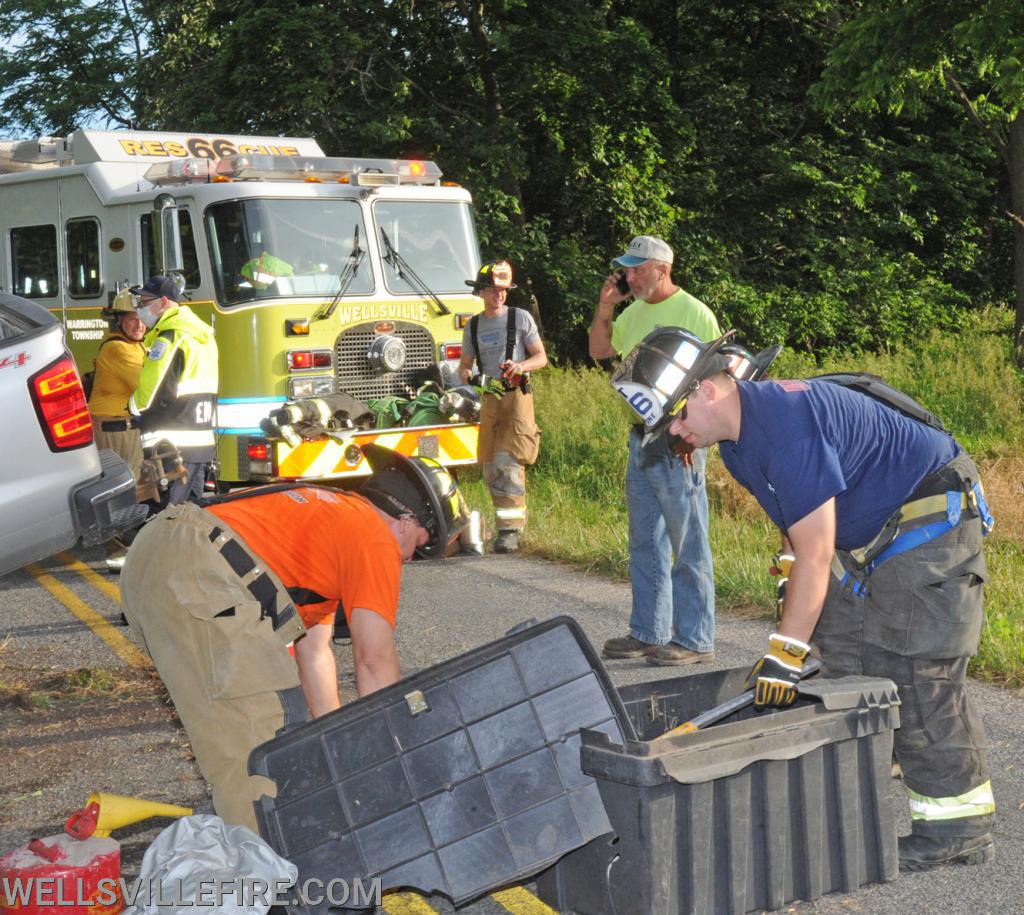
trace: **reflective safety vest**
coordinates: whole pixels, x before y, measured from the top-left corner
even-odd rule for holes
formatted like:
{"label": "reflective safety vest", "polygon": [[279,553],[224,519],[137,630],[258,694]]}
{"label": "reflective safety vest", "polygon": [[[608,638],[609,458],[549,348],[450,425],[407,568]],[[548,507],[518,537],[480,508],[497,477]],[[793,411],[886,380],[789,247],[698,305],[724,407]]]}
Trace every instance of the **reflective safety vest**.
{"label": "reflective safety vest", "polygon": [[186,464],[212,461],[215,455],[214,412],[218,387],[218,352],[212,328],[196,316],[186,305],[172,305],[162,313],[156,325],[148,331],[144,341],[149,351],[142,368],[138,386],[129,402],[129,411],[138,418],[143,447],[150,447],[165,439],[177,446]]}

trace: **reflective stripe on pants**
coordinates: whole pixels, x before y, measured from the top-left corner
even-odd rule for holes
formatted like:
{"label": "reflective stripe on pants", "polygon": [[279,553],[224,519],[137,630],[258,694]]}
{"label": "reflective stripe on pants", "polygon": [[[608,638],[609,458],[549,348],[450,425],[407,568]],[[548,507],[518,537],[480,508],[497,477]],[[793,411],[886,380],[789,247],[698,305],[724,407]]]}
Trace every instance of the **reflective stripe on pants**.
{"label": "reflective stripe on pants", "polygon": [[490,493],[495,510],[497,529],[502,530],[524,530],[527,521],[525,468],[506,452],[498,452],[493,455],[493,460],[483,465],[483,477]]}
{"label": "reflective stripe on pants", "polygon": [[993,814],[996,809],[990,780],[958,797],[933,798],[924,796],[908,788],[910,812],[913,820],[940,821]]}

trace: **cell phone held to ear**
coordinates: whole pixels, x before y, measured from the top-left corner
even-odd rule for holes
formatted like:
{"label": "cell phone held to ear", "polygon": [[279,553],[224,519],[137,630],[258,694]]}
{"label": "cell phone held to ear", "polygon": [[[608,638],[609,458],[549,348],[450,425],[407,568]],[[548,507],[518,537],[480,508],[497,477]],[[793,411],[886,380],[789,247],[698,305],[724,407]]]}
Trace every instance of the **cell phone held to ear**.
{"label": "cell phone held to ear", "polygon": [[627,295],[631,293],[630,287],[626,279],[625,272],[620,270],[614,276],[615,287],[620,294]]}

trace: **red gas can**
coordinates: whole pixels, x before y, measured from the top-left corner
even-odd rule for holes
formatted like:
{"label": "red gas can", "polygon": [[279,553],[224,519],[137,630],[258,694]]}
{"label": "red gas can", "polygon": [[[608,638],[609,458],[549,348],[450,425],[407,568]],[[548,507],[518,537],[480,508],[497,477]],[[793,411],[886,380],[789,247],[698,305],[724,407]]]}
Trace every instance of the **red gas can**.
{"label": "red gas can", "polygon": [[37,839],[0,857],[0,913],[17,913],[21,915],[53,915],[57,911],[63,915],[115,915],[124,909],[120,889],[120,847],[118,842],[109,838],[90,838],[81,840],[62,834],[42,839]]}

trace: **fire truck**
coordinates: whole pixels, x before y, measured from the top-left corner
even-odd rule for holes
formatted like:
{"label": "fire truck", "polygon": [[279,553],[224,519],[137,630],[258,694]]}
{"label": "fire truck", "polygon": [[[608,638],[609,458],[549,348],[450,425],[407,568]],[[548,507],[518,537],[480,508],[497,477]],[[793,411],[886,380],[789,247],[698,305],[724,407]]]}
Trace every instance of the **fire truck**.
{"label": "fire truck", "polygon": [[360,403],[405,402],[430,378],[441,387],[456,385],[463,327],[482,305],[465,285],[481,264],[469,192],[444,180],[432,161],[327,157],[313,139],[80,130],[67,137],[0,142],[0,289],[36,301],[53,312],[66,328],[67,341],[81,372],[89,371],[107,325],[99,312],[120,289],[160,272],[179,278],[183,301],[214,327],[219,349],[218,479],[223,485],[293,479],[341,478],[369,473],[358,446],[372,442],[454,466],[476,462],[478,424],[454,414],[447,422],[411,425],[394,410],[394,420],[311,436],[272,436],[265,420],[284,406],[345,393]]}

